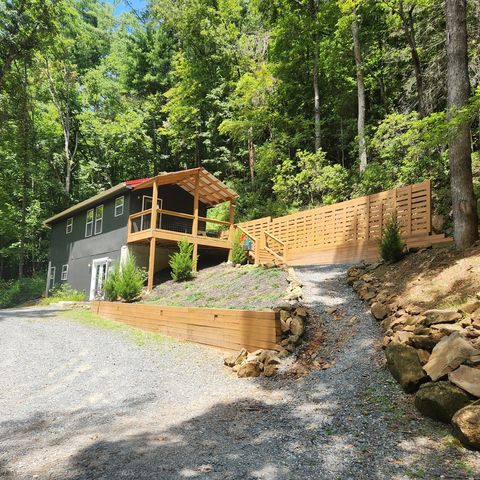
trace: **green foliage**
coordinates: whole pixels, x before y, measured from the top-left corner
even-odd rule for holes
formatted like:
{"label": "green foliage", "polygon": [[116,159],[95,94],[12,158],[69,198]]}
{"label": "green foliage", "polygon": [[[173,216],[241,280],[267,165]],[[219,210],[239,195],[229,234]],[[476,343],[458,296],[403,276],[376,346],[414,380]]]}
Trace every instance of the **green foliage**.
{"label": "green foliage", "polygon": [[74,289],[67,283],[63,283],[54,288],[49,295],[49,296],[41,300],[41,305],[47,305],[61,301],[85,301],[85,295],[84,293]]}
{"label": "green foliage", "polygon": [[178,251],[173,253],[170,257],[169,264],[171,268],[171,275],[173,279],[178,282],[189,280],[192,278],[193,262],[199,259],[193,259],[193,250],[194,246],[185,239],[178,242]]}
{"label": "green foliage", "polygon": [[380,254],[383,259],[388,262],[395,262],[401,259],[404,254],[405,246],[401,239],[400,230],[400,226],[398,220],[397,212],[395,210],[387,221],[381,237],[378,242]]}
{"label": "green foliage", "polygon": [[244,264],[246,260],[246,254],[241,243],[240,238],[241,236],[240,231],[237,230],[235,236],[233,243],[231,254],[231,260],[233,264],[238,265]]}
{"label": "green foliage", "polygon": [[129,303],[138,299],[143,288],[146,277],[146,272],[142,269],[137,267],[135,258],[131,253],[125,262],[120,265],[116,264],[113,270],[109,274],[104,285],[104,291],[106,299],[110,301],[115,301],[119,299]]}
{"label": "green foliage", "polygon": [[117,301],[119,297],[119,288],[121,280],[121,272],[119,263],[115,263],[113,269],[109,271],[108,275],[104,282],[103,287],[104,294],[107,301]]}
{"label": "green foliage", "polygon": [[274,179],[273,190],[288,203],[292,203],[298,206],[325,204],[330,204],[342,201],[348,198],[349,190],[348,180],[349,176],[348,171],[339,164],[329,165],[326,160],[326,153],[321,150],[314,153],[303,151],[297,151],[298,160],[295,164],[291,159],[285,160],[277,169],[277,173]]}
{"label": "green foliage", "polygon": [[25,278],[17,280],[6,281],[0,279],[0,308],[6,308],[13,307],[27,301],[40,298],[45,290],[46,281],[44,275],[36,275],[30,278]]}

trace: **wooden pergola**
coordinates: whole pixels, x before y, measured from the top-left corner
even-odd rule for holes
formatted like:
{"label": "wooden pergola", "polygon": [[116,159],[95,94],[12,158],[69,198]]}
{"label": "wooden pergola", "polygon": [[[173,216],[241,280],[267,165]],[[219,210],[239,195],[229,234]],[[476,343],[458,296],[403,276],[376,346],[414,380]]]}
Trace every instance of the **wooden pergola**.
{"label": "wooden pergola", "polygon": [[[150,291],[153,287],[156,241],[163,238],[173,240],[175,236],[187,238],[193,245],[194,271],[196,271],[196,261],[199,245],[216,246],[212,239],[202,238],[198,236],[198,221],[218,223],[229,226],[228,242],[223,241],[217,245],[222,248],[227,244],[230,249],[233,241],[235,200],[239,195],[202,167],[185,170],[161,174],[136,185],[133,191],[152,187],[151,231],[147,233],[150,242],[148,276],[147,287]],[[193,196],[193,215],[182,214],[178,212],[168,211],[156,208],[158,203],[158,186],[176,184]],[[158,213],[170,214],[193,219],[191,235],[183,235],[156,229]],[[229,201],[229,222],[224,222],[199,216],[199,205],[200,201],[208,207]],[[146,236],[141,235],[142,239]]]}

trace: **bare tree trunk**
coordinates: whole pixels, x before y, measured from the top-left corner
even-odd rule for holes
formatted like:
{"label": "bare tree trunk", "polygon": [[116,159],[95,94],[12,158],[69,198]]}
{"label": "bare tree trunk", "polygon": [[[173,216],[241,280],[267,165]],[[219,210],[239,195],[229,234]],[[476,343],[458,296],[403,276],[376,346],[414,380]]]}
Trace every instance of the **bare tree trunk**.
{"label": "bare tree trunk", "polygon": [[[463,249],[472,245],[478,238],[478,218],[476,208],[476,202],[473,190],[471,157],[470,124],[468,120],[462,120],[449,140],[449,152],[455,244],[458,249]],[[448,104],[449,118],[467,104],[469,96],[469,86],[467,46],[466,9],[466,0],[446,0],[447,60],[448,58],[447,73]]]}
{"label": "bare tree trunk", "polygon": [[255,155],[255,148],[253,136],[253,127],[249,127],[248,132],[248,147],[249,165],[251,182],[253,183],[254,181]]}
{"label": "bare tree trunk", "polygon": [[411,6],[407,13],[404,9],[403,0],[399,0],[399,14],[402,21],[403,29],[411,51],[412,63],[414,68],[417,92],[417,96],[418,110],[421,117],[425,116],[424,94],[423,75],[422,69],[417,47],[415,33],[413,12],[414,12],[415,5]]}
{"label": "bare tree trunk", "polygon": [[313,80],[314,102],[314,133],[315,137],[314,141],[315,151],[318,151],[321,147],[321,121],[320,104],[319,81],[319,77],[318,46],[316,41],[315,44],[314,50],[313,69]]}
{"label": "bare tree trunk", "polygon": [[354,54],[356,67],[357,83],[358,109],[358,119],[357,123],[359,148],[360,172],[364,171],[368,163],[367,155],[365,133],[366,98],[365,97],[365,86],[363,72],[363,64],[360,41],[358,20],[356,10],[353,9],[352,33],[354,46]]}

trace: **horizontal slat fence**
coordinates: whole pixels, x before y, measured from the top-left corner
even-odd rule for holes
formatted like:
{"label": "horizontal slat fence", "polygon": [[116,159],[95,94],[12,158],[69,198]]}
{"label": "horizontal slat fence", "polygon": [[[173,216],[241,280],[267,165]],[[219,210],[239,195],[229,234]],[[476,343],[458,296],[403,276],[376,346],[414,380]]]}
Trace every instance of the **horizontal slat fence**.
{"label": "horizontal slat fence", "polygon": [[242,310],[198,308],[194,307],[171,307],[137,303],[129,304],[117,302],[96,301],[91,303],[91,310],[98,315],[145,330],[155,332],[182,340],[203,344],[228,350],[238,350],[243,347],[251,351],[263,348],[271,349],[278,343],[281,334],[278,314],[272,311],[246,311]]}
{"label": "horizontal slat fence", "polygon": [[[341,255],[341,261],[355,261],[359,258],[372,259],[378,256],[376,243],[393,211],[397,211],[402,236],[408,244],[420,245],[442,241],[442,236],[431,237],[431,182],[428,180],[421,183],[407,186],[322,207],[302,211],[273,219],[267,217],[238,224],[259,239],[261,247],[265,244],[264,237],[266,231],[286,244],[284,261],[289,263],[289,259],[304,258],[307,252],[317,253],[322,250],[339,251],[344,250]],[[329,255],[317,256],[328,262]],[[349,248],[353,252],[350,259],[348,252]],[[315,263],[320,260],[311,261]]]}

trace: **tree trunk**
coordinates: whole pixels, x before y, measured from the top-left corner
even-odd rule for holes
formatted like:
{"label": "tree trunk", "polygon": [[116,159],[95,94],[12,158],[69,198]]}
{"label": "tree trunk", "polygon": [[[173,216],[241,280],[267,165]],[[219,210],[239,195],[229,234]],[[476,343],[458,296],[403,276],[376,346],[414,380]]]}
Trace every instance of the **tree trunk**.
{"label": "tree trunk", "polygon": [[321,123],[320,104],[319,81],[319,77],[318,46],[316,41],[314,50],[313,69],[313,80],[314,102],[314,133],[315,137],[314,141],[315,151],[318,151],[321,147]]}
{"label": "tree trunk", "polygon": [[413,12],[415,7],[414,5],[409,9],[408,13],[405,12],[402,0],[399,0],[399,14],[401,18],[404,32],[410,48],[411,52],[412,63],[414,68],[417,92],[417,96],[418,110],[421,117],[425,116],[424,94],[423,77],[422,69],[417,47],[415,35]]}
{"label": "tree trunk", "polygon": [[[462,120],[449,139],[449,152],[455,244],[458,249],[463,249],[472,245],[478,238],[478,219],[476,207],[476,202],[473,190],[471,157],[470,124],[468,120]],[[448,59],[447,72],[448,107],[449,118],[467,104],[469,96],[469,86],[467,46],[466,9],[466,0],[446,0],[447,61]]]}
{"label": "tree trunk", "polygon": [[255,156],[255,148],[253,136],[253,127],[249,127],[248,132],[248,145],[249,165],[251,182],[253,183],[254,182],[254,178]]}
{"label": "tree trunk", "polygon": [[359,154],[360,166],[360,172],[364,171],[368,163],[367,155],[365,133],[365,120],[366,110],[365,87],[363,72],[363,64],[359,31],[359,26],[356,11],[357,10],[353,9],[353,19],[351,28],[352,32],[354,48],[354,54],[356,67],[357,83],[358,107],[358,120],[357,124],[358,130]]}

